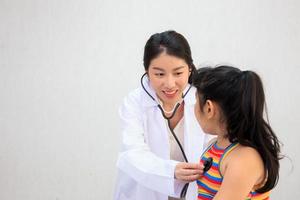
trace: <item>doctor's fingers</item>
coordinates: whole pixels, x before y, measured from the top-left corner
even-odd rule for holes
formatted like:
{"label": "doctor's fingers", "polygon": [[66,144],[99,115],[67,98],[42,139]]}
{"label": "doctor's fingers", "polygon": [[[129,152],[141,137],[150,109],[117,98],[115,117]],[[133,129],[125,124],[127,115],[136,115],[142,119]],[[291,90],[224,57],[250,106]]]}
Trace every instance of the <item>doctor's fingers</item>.
{"label": "doctor's fingers", "polygon": [[203,171],[202,169],[183,169],[179,171],[179,174],[182,176],[187,176],[198,175],[202,175]]}
{"label": "doctor's fingers", "polygon": [[190,181],[194,180],[198,178],[202,175],[203,171],[204,170],[200,170],[196,169],[197,170],[191,169],[177,169],[175,172],[175,178],[181,180],[186,181]]}
{"label": "doctor's fingers", "polygon": [[203,164],[195,163],[180,163],[180,165],[182,168],[189,169],[196,169],[203,170],[204,167]]}
{"label": "doctor's fingers", "polygon": [[186,177],[190,176],[197,175],[202,175],[203,171],[203,166],[199,164],[188,163],[180,162],[182,163],[178,163],[175,168],[175,178],[177,179],[184,180],[189,179]]}
{"label": "doctor's fingers", "polygon": [[202,176],[199,174],[193,174],[195,175],[181,176],[179,179],[183,181],[190,182],[194,181],[200,178]]}
{"label": "doctor's fingers", "polygon": [[197,180],[202,176],[198,174],[194,175],[193,175],[186,177],[186,180],[184,181],[192,182]]}

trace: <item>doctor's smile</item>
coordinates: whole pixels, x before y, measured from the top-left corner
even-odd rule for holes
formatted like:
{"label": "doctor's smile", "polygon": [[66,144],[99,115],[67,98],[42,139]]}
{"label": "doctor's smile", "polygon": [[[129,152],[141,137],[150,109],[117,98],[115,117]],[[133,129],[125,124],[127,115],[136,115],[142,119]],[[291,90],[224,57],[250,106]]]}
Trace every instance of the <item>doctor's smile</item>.
{"label": "doctor's smile", "polygon": [[163,91],[164,95],[168,98],[172,98],[176,97],[178,90],[173,90],[175,91]]}

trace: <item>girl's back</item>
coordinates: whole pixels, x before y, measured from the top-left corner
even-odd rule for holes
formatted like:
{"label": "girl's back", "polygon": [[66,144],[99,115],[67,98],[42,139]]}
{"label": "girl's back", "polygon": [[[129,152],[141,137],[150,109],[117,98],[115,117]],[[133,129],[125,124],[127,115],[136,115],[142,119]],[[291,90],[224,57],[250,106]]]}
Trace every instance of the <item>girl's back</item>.
{"label": "girl's back", "polygon": [[[215,141],[204,153],[202,157],[200,162],[203,163],[209,158],[213,158],[213,163],[211,168],[206,172],[203,175],[197,182],[198,186],[198,199],[204,200],[209,199],[218,198],[218,190],[222,195],[222,199],[226,199],[226,191],[232,190],[233,183],[237,186],[233,187],[239,190],[239,187],[244,187],[244,185],[250,182],[255,182],[253,187],[251,191],[245,191],[244,194],[240,193],[236,193],[236,199],[256,199],[254,200],[263,199],[269,199],[270,191],[261,194],[254,191],[263,186],[264,180],[264,168],[262,160],[260,156],[256,150],[252,148],[241,145],[237,143],[229,143],[223,146],[219,146]],[[230,188],[227,188],[227,185],[230,185]],[[242,198],[246,196],[248,198]],[[230,184],[225,184],[228,182]]]}

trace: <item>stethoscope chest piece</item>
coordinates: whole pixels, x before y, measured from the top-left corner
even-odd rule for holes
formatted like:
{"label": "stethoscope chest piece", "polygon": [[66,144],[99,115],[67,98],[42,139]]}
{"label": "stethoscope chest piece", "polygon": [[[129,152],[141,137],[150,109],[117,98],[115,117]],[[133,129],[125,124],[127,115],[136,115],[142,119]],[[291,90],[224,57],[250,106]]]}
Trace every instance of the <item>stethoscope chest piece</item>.
{"label": "stethoscope chest piece", "polygon": [[211,157],[210,157],[206,159],[204,163],[204,166],[203,173],[207,172],[211,167],[213,162],[213,158]]}

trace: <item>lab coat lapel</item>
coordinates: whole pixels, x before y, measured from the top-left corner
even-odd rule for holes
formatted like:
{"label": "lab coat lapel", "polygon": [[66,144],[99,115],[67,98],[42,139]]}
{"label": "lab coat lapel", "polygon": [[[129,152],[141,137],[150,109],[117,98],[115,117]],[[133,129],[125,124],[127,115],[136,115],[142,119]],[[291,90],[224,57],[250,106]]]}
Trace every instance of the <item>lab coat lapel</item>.
{"label": "lab coat lapel", "polygon": [[168,128],[166,120],[162,116],[161,112],[157,106],[154,107],[151,107],[147,109],[147,114],[145,115],[149,116],[148,121],[149,127],[147,127],[149,135],[146,137],[150,140],[148,140],[148,144],[152,151],[161,157],[165,159],[169,159],[170,157],[170,152],[169,135]]}
{"label": "lab coat lapel", "polygon": [[155,101],[144,91],[143,90],[142,100],[142,104],[144,108],[144,125],[146,125],[149,127],[145,127],[148,131],[145,132],[145,139],[146,139],[150,149],[154,153],[165,159],[169,159],[170,157],[169,135],[167,123],[162,114],[160,110],[157,106],[158,98],[155,92],[152,88],[147,77],[148,76],[145,76],[142,81],[145,88],[148,92],[155,100]]}

